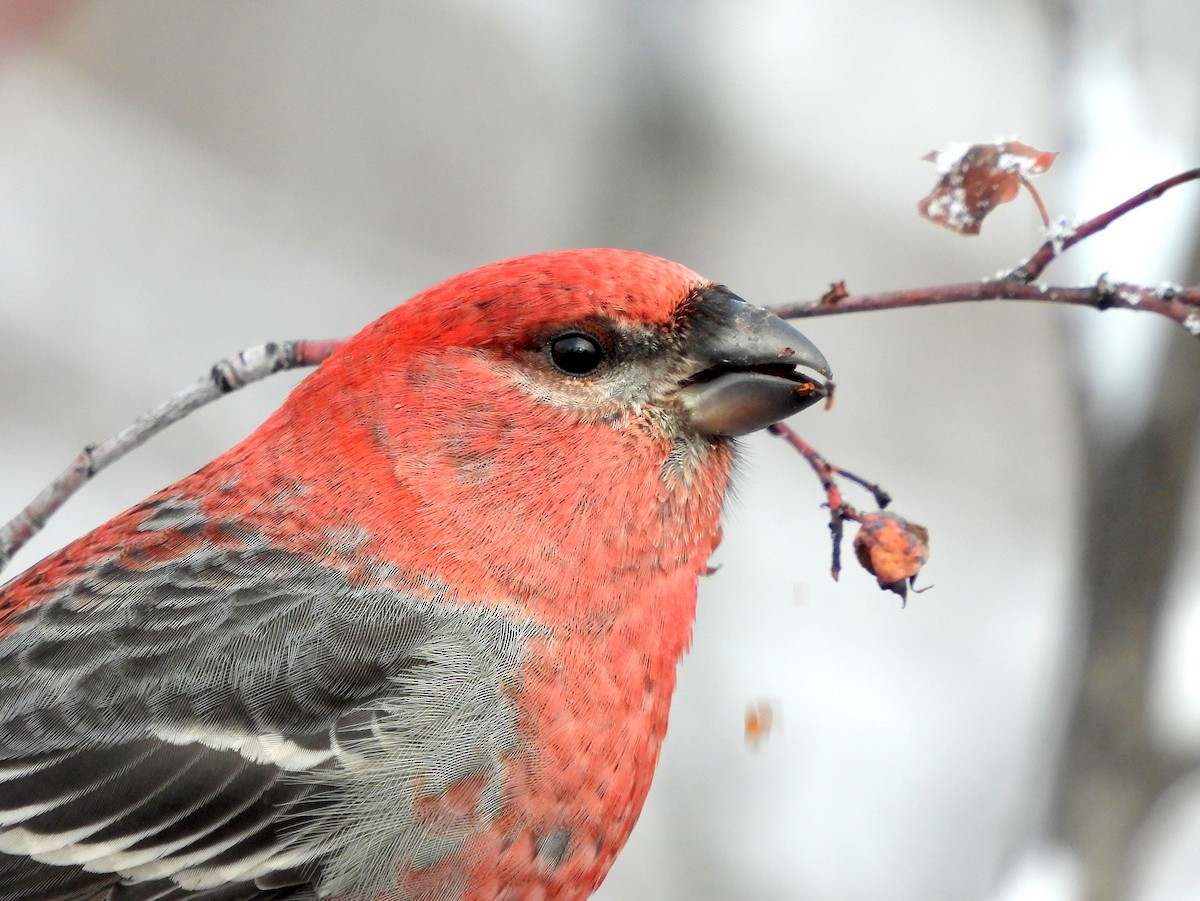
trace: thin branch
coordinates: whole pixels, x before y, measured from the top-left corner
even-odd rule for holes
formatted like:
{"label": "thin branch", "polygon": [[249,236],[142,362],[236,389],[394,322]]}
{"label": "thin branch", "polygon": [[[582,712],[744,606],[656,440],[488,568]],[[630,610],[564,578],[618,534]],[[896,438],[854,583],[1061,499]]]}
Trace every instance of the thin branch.
{"label": "thin branch", "polygon": [[844,499],[837,481],[840,476],[856,483],[871,493],[881,509],[891,501],[890,495],[880,487],[831,463],[818,451],[785,423],[777,423],[767,427],[770,433],[782,438],[801,454],[810,465],[820,481],[826,496],[826,505],[830,511],[829,527],[832,541],[831,575],[835,582],[839,578],[841,567],[841,549],[844,521],[862,522],[862,516],[858,510]]}
{"label": "thin branch", "polygon": [[1010,279],[964,283],[861,295],[847,294],[830,301],[824,299],[814,304],[798,304],[775,307],[771,310],[781,317],[793,319],[977,301],[1006,300],[1086,306],[1100,310],[1113,309],[1143,310],[1161,315],[1181,325],[1195,336],[1200,337],[1200,286],[1186,289],[1169,286],[1152,288],[1135,284],[1111,282],[1102,275],[1093,286],[1085,287],[1057,287],[1029,284]]}
{"label": "thin branch", "polygon": [[1048,240],[1021,266],[999,279],[862,295],[848,294],[842,285],[836,285],[818,301],[793,304],[774,308],[776,315],[791,319],[976,301],[1007,300],[1087,306],[1100,310],[1111,309],[1143,310],[1163,316],[1181,325],[1193,336],[1200,337],[1200,287],[1179,288],[1174,286],[1151,287],[1110,281],[1102,275],[1093,286],[1055,287],[1033,284],[1053,259],[1069,248],[1104,229],[1119,218],[1182,184],[1200,179],[1200,169],[1192,169],[1161,182],[1075,228],[1070,235]]}
{"label": "thin branch", "polygon": [[1200,178],[1200,167],[1184,172],[1156,184],[1122,203],[1076,227],[1072,234],[1057,241],[1047,240],[1032,257],[1010,274],[1007,278],[1021,282],[1033,282],[1055,258],[1081,241],[1103,230],[1113,222],[1135,209],[1160,197],[1172,188]]}
{"label": "thin branch", "polygon": [[244,350],[213,365],[206,375],[139,418],[129,426],[103,442],[86,447],[70,465],[10,521],[0,529],[0,572],[4,569],[13,556],[38,532],[58,509],[91,478],[162,430],[204,405],[226,394],[281,371],[317,365],[342,343],[342,339],[271,342]]}

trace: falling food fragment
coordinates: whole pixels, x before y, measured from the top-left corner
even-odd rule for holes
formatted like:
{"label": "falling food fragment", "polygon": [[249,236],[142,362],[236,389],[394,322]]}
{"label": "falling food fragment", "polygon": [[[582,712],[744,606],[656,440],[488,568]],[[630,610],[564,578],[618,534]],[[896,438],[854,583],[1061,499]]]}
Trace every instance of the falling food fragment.
{"label": "falling food fragment", "polygon": [[918,573],[929,557],[929,531],[924,527],[910,522],[895,513],[879,511],[860,515],[860,528],[854,539],[854,546],[857,558],[862,566],[876,578],[881,588],[895,592],[904,601]]}
{"label": "falling food fragment", "polygon": [[752,750],[758,750],[762,742],[770,735],[777,725],[776,706],[774,702],[763,699],[759,700],[747,706],[745,715],[744,728],[745,741]]}

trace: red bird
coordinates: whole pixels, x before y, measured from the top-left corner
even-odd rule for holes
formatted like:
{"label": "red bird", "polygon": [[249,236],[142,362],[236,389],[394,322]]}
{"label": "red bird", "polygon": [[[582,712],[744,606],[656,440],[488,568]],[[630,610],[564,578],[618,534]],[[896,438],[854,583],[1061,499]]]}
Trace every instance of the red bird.
{"label": "red bird", "polygon": [[554,252],[496,263],[456,277],[397,307],[344,344],[248,440],[0,587],[0,900],[152,901],[346,898],[433,901],[587,898],[597,888],[640,814],[665,731],[677,663],[690,642],[698,580],[715,545],[737,435],[767,426],[824,396],[829,369],[820,352],[785,322],[676,264],[624,250]]}

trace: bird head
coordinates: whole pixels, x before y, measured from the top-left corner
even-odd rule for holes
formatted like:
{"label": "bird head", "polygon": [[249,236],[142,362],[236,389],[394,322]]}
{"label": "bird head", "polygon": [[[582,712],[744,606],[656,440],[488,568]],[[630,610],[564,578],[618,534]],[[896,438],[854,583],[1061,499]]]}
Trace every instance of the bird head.
{"label": "bird head", "polygon": [[572,583],[596,582],[599,572],[682,567],[695,574],[712,548],[732,458],[732,440],[808,407],[826,394],[830,372],[826,359],[804,336],[775,316],[677,264],[638,252],[604,249],[553,252],[494,263],[456,276],[400,305],[352,338],[292,395],[277,423],[287,427],[289,456],[311,459],[289,467],[325,475],[313,477],[336,497],[322,509],[358,505],[375,533],[389,532],[404,547],[436,538],[450,548],[435,570],[470,568],[475,577],[503,563],[508,581],[546,586],[546,560],[559,561]]}
{"label": "bird head", "polygon": [[[357,359],[359,372],[374,373],[373,360],[391,358],[428,373],[430,390],[436,388],[438,363],[459,366],[471,360],[521,393],[585,421],[616,423],[647,419],[659,423],[678,438],[689,434],[714,439],[748,434],[804,409],[826,395],[830,370],[826,359],[808,339],[777,317],[678,264],[646,254],[623,250],[599,249],[552,252],[493,263],[452,278],[406,302],[357,336],[344,351],[347,361]],[[383,379],[398,367],[383,366]]]}

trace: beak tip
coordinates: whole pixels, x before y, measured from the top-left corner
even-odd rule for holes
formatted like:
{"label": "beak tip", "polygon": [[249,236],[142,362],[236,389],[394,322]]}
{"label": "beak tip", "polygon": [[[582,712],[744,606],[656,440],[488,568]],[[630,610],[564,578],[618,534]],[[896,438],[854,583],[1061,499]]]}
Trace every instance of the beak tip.
{"label": "beak tip", "polygon": [[765,308],[755,307],[721,286],[715,286],[703,294],[692,313],[700,325],[690,346],[691,360],[706,377],[687,384],[679,391],[693,428],[701,434],[734,437],[767,427],[828,397],[832,386],[832,370],[825,356],[806,336]]}
{"label": "beak tip", "polygon": [[789,324],[782,324],[800,340],[791,342],[780,351],[779,356],[781,360],[785,360],[814,371],[827,379],[832,379],[832,372],[831,367],[823,353],[810,341],[802,335],[794,331]]}

